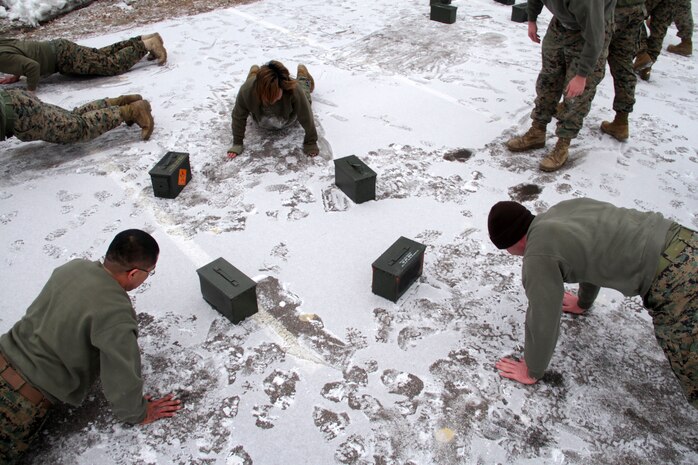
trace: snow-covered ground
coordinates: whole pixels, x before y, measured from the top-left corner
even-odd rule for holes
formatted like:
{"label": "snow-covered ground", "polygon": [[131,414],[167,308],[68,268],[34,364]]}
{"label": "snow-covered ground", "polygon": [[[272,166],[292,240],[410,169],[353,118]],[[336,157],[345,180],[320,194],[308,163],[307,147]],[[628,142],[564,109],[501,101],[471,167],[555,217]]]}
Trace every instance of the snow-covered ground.
{"label": "snow-covered ground", "polygon": [[[139,92],[151,101],[157,127],[150,141],[142,142],[137,128],[120,127],[91,142],[64,147],[43,143],[0,142],[0,236],[2,293],[0,331],[5,332],[23,313],[55,267],[74,257],[100,258],[116,232],[136,226],[152,232],[163,249],[155,276],[132,294],[141,325],[140,337],[147,391],[155,396],[175,391],[186,403],[178,417],[143,427],[122,425],[113,418],[98,391],[79,409],[58,408],[28,462],[47,464],[411,464],[694,464],[698,462],[698,413],[688,405],[654,337],[650,320],[639,301],[605,289],[587,317],[564,316],[557,350],[545,379],[529,388],[500,378],[492,365],[500,356],[522,352],[526,300],[520,284],[520,259],[494,249],[486,234],[486,214],[496,201],[516,198],[537,212],[568,198],[587,196],[638,209],[659,211],[689,227],[698,228],[697,59],[662,54],[649,82],[639,82],[629,142],[619,143],[597,130],[602,120],[612,118],[610,74],[601,86],[566,167],[554,174],[539,173],[537,165],[545,150],[513,155],[502,146],[507,137],[528,128],[541,49],[526,37],[526,25],[509,21],[511,8],[489,0],[456,1],[457,21],[452,26],[430,21],[427,1],[265,1],[80,41],[93,47],[158,30],[170,54],[164,68],[145,61],[126,74],[112,78],[81,79],[53,76],[41,82],[38,96],[68,109],[96,98]],[[230,162],[223,156],[231,144],[230,111],[250,65],[278,58],[292,70],[304,62],[315,77],[314,114],[326,142],[321,158],[309,159],[301,153],[302,128],[270,134],[248,123],[245,152]],[[196,269],[220,256],[258,281],[259,314],[233,326],[202,299]],[[371,293],[371,263],[401,235],[427,245],[423,277],[395,304]],[[356,154],[377,172],[377,201],[355,205],[334,186],[333,158]],[[175,200],[154,198],[148,170],[169,150],[189,152],[194,176]],[[550,15],[545,12],[538,24],[543,33]],[[676,43],[672,27],[666,43]]]}
{"label": "snow-covered ground", "polygon": [[[34,26],[38,25],[40,22],[49,20],[61,14],[66,13],[90,3],[95,0],[3,0],[0,4],[0,18],[23,24]],[[130,3],[138,0],[131,0],[127,3]],[[124,5],[128,4],[124,1]]]}

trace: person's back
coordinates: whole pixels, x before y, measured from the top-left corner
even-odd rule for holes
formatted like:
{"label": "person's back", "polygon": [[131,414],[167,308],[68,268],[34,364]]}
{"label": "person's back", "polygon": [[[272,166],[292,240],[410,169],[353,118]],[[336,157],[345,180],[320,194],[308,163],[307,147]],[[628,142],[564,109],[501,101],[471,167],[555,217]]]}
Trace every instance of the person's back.
{"label": "person's back", "polygon": [[0,72],[7,74],[19,76],[26,76],[28,81],[28,87],[31,91],[37,87],[39,77],[43,76],[47,76],[57,72],[56,55],[55,47],[52,42],[46,41],[33,41],[9,39],[0,39]]}

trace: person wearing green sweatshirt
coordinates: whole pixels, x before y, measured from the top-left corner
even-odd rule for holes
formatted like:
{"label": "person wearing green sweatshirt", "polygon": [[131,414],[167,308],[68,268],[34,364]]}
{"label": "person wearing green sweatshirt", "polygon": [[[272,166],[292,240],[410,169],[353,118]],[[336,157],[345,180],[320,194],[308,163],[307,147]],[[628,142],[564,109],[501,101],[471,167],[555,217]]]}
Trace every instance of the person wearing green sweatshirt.
{"label": "person wearing green sweatshirt", "polygon": [[[590,199],[580,198],[558,203],[545,212],[535,216],[523,205],[509,201],[499,202],[491,208],[488,218],[489,237],[496,247],[523,258],[522,280],[528,301],[525,330],[524,359],[503,358],[495,364],[501,376],[526,384],[533,384],[542,377],[551,359],[557,342],[562,312],[581,315],[592,306],[601,287],[609,287],[629,296],[640,295],[653,321],[656,339],[664,351],[689,403],[698,409],[698,233],[665,218],[659,213],[637,211]],[[565,291],[564,283],[580,283],[577,295]]]}
{"label": "person wearing green sweatshirt", "polygon": [[37,88],[40,78],[56,73],[68,75],[99,76],[111,76],[121,74],[129,70],[147,54],[149,60],[157,59],[160,66],[166,62],[167,54],[159,33],[155,33],[136,37],[97,49],[80,45],[65,39],[57,39],[49,41],[34,41],[11,39],[0,39],[0,73],[9,74],[0,80],[0,84],[9,84],[18,82],[22,75],[27,77],[27,90],[34,92]]}
{"label": "person wearing green sweatshirt", "polygon": [[308,156],[315,156],[319,153],[318,138],[311,107],[311,94],[314,89],[314,80],[303,63],[298,65],[296,79],[292,79],[287,68],[280,62],[273,60],[260,67],[255,64],[251,67],[246,80],[239,90],[232,114],[233,145],[227,152],[228,158],[234,158],[242,152],[248,116],[252,115],[253,119],[261,128],[275,130],[285,128],[298,121],[305,131],[303,150]]}
{"label": "person wearing green sweatshirt", "polygon": [[38,296],[28,308],[26,314],[6,333],[0,337],[0,463],[13,463],[25,452],[40,429],[51,406],[58,402],[77,406],[82,403],[96,379],[100,379],[105,396],[110,403],[114,414],[122,421],[134,424],[146,424],[162,418],[172,417],[182,406],[171,394],[156,400],[144,395],[140,354],[137,341],[138,325],[128,292],[137,288],[154,272],[160,249],[154,238],[144,231],[133,229],[118,233],[109,246],[103,262],[76,259],[56,268]]}
{"label": "person wearing green sweatshirt", "polygon": [[[537,19],[544,5],[553,13],[553,18],[549,24],[542,45],[542,66],[536,82],[536,94],[535,105],[531,115],[532,122],[529,130],[522,135],[513,137],[505,143],[511,152],[522,152],[545,147],[547,125],[555,114],[558,119],[556,133],[558,139],[555,146],[540,162],[539,169],[549,172],[558,170],[567,162],[570,142],[576,138],[591,107],[597,86],[604,76],[609,44],[613,30],[613,17],[616,0],[529,0],[527,4],[528,24],[528,37],[535,43],[541,42],[538,32]],[[564,94],[561,110],[557,111],[558,102]]]}

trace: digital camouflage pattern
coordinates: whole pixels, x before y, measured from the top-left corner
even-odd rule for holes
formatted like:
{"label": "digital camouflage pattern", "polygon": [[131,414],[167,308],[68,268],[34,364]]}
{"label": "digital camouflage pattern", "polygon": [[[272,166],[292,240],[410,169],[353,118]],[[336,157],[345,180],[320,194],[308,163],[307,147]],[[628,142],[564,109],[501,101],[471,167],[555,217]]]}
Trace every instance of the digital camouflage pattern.
{"label": "digital camouflage pattern", "polygon": [[99,49],[82,46],[64,39],[54,40],[57,58],[57,71],[63,74],[111,76],[126,72],[144,57],[148,53],[142,40],[138,36],[128,40],[119,42]]}
{"label": "digital camouflage pattern", "polygon": [[647,0],[646,3],[647,14],[651,19],[648,26],[649,30],[649,36],[645,27],[640,28],[641,37],[638,52],[645,52],[649,55],[653,62],[656,62],[661,51],[663,42],[674,15],[674,0]]}
{"label": "digital camouflage pattern", "polygon": [[698,408],[698,233],[683,228],[685,238],[677,237],[670,243],[668,249],[682,243],[684,248],[679,255],[669,261],[673,262],[656,279],[645,298],[645,305],[653,319],[656,338],[668,359],[672,369],[677,377],[688,400],[694,407]]}
{"label": "digital camouflage pattern", "polygon": [[5,91],[15,115],[15,120],[12,132],[14,136],[23,141],[30,141],[41,140],[54,143],[65,144],[90,140],[120,125],[123,121],[119,107],[114,106],[108,107],[104,99],[97,100],[69,111],[57,106],[42,102],[31,93],[23,90],[13,89]]}
{"label": "digital camouflage pattern", "polygon": [[[558,104],[567,84],[574,77],[576,69],[576,63],[579,59],[584,43],[581,31],[566,30],[554,16],[544,37],[542,45],[542,68],[537,78],[535,107],[531,116],[534,121],[542,125],[547,125],[556,113]],[[585,91],[579,96],[571,99],[565,98],[561,112],[559,113],[556,133],[558,137],[571,139],[575,138],[582,127],[583,121],[589,111],[598,85],[604,77],[609,44],[613,27],[612,23],[607,23],[605,29],[605,39],[603,49],[592,72],[587,77]]]}
{"label": "digital camouflage pattern", "polygon": [[686,40],[692,40],[692,34],[694,26],[694,22],[692,14],[691,0],[675,0],[674,7],[674,22],[678,30],[677,35],[680,38]]}
{"label": "digital camouflage pattern", "polygon": [[6,383],[4,379],[0,379],[0,464],[14,464],[28,448],[43,425],[47,411],[47,406],[36,406],[15,391]]}
{"label": "digital camouflage pattern", "polygon": [[615,28],[609,45],[608,62],[613,79],[615,94],[613,104],[613,110],[617,112],[632,113],[635,101],[635,90],[637,78],[633,70],[633,60],[636,54],[640,37],[640,31],[645,15],[644,5],[640,4],[632,7],[616,8],[615,13]]}

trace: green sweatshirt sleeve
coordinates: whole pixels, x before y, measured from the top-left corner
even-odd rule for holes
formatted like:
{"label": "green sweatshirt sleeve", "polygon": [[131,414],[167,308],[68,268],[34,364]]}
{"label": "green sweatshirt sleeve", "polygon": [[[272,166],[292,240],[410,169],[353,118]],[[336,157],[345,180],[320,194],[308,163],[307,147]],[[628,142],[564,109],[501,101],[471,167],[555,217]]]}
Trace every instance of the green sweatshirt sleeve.
{"label": "green sweatshirt sleeve", "polygon": [[525,257],[522,275],[523,283],[529,303],[526,316],[524,357],[528,368],[529,376],[538,379],[542,377],[552,357],[558,338],[564,291],[563,273],[557,260],[553,258],[544,256]]}
{"label": "green sweatshirt sleeve", "polygon": [[297,116],[299,122],[305,131],[305,135],[303,143],[304,151],[306,152],[318,150],[317,142],[318,138],[311,106],[305,94],[298,85],[294,90],[294,96],[293,100],[294,110]]}
{"label": "green sweatshirt sleeve", "polygon": [[600,290],[600,287],[590,283],[585,283],[581,282],[583,283],[579,283],[578,300],[578,304],[580,308],[585,309],[589,309],[593,304]]}
{"label": "green sweatshirt sleeve", "polygon": [[37,88],[41,73],[40,65],[37,61],[20,54],[2,53],[0,56],[0,72],[1,72],[18,76],[26,76],[27,80],[27,89],[33,92]]}
{"label": "green sweatshirt sleeve", "polygon": [[232,122],[233,144],[238,146],[242,146],[245,135],[247,121],[250,111],[247,95],[250,90],[250,82],[253,80],[249,80],[241,87],[238,93],[234,107],[232,111]]}
{"label": "green sweatshirt sleeve", "polygon": [[139,423],[146,418],[147,403],[143,396],[143,381],[141,375],[141,365],[140,352],[137,342],[137,333],[131,324],[118,324],[103,331],[95,336],[94,343],[100,352],[100,376],[105,396],[110,403],[115,416],[122,421],[134,424]]}
{"label": "green sweatshirt sleeve", "polygon": [[542,0],[527,0],[527,5],[528,21],[535,22],[542,11],[543,5],[544,5]]}
{"label": "green sweatshirt sleeve", "polygon": [[582,2],[570,2],[570,11],[576,19],[581,29],[581,34],[584,40],[584,44],[578,60],[576,74],[585,77],[592,73],[599,58],[603,50],[605,39],[605,4],[604,0],[589,0]]}

